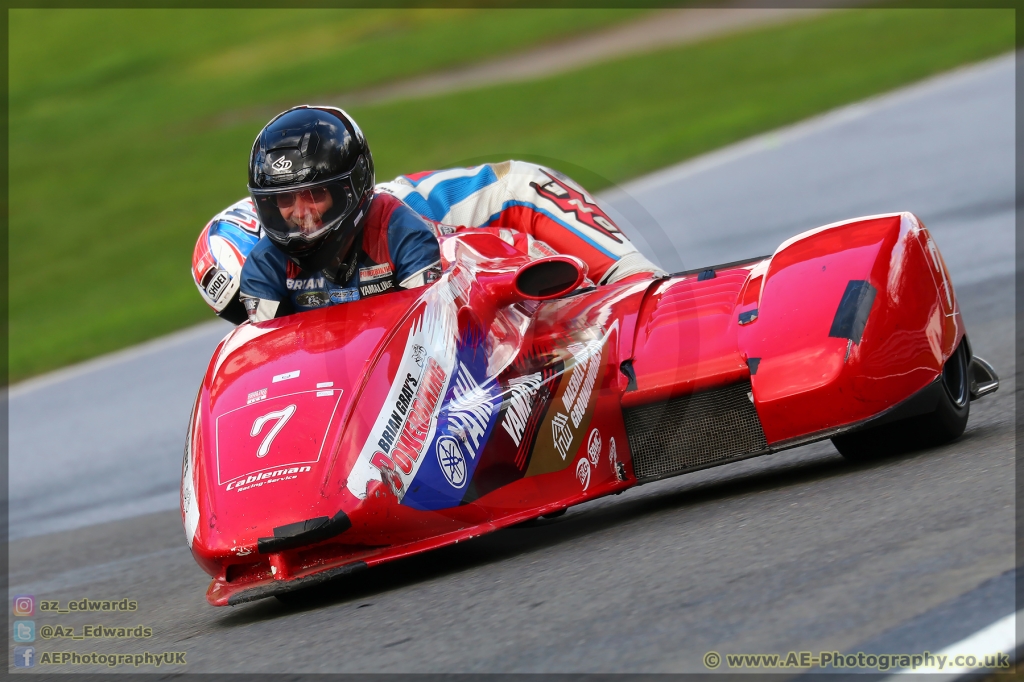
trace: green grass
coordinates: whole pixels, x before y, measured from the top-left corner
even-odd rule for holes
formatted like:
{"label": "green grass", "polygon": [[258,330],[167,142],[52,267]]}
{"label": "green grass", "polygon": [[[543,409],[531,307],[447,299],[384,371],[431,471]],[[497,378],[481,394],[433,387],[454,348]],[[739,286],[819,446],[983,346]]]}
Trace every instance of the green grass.
{"label": "green grass", "polygon": [[[290,21],[285,29],[266,30],[271,13],[206,12],[204,20],[177,21],[177,13],[150,20],[153,36],[127,30],[144,13],[112,11],[91,20],[98,40],[85,42],[67,11],[11,12],[11,200],[10,373],[13,380],[211,318],[189,276],[191,250],[201,225],[216,211],[244,194],[247,152],[265,117],[252,109],[269,102],[284,106],[407,75],[412,54],[424,71],[463,61],[516,47],[501,37],[514,19],[529,28],[528,13],[458,12],[448,24],[437,19],[437,12],[338,13],[337,23],[319,22],[315,31]],[[372,144],[380,181],[404,172],[443,167],[470,159],[524,157],[555,159],[594,190],[765,130],[1014,48],[1013,10],[872,10],[846,12],[599,65],[562,76],[421,100],[352,109]],[[535,41],[557,34],[547,21],[562,15],[563,31],[579,14],[567,12],[532,23]],[[349,31],[344,54],[330,31]],[[590,26],[623,17],[597,11]],[[471,25],[484,38],[462,45]],[[60,19],[44,30],[46,12]],[[224,28],[230,17],[243,23]]]}
{"label": "green grass", "polygon": [[1006,52],[1014,48],[1014,15],[1012,10],[883,10],[844,12],[783,27],[732,36],[692,46],[600,64],[568,75],[522,84],[456,94],[416,103],[416,117],[409,117],[402,104],[353,109],[373,146],[383,178],[408,168],[437,168],[465,159],[482,157],[537,156],[559,159],[592,172],[587,188],[596,190],[732,142],[897,87],[951,68]]}
{"label": "green grass", "polygon": [[189,280],[190,254],[199,229],[212,214],[245,194],[245,166],[252,139],[271,114],[292,105],[513,52],[640,16],[638,10],[298,10],[46,10],[10,11],[10,263],[9,356],[11,381],[158,335],[209,318]]}

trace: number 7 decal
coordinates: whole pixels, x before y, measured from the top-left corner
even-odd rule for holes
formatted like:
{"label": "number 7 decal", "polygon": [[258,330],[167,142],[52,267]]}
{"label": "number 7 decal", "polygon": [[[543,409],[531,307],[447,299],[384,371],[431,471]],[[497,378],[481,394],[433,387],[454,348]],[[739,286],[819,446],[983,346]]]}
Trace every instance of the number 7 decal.
{"label": "number 7 decal", "polygon": [[257,458],[264,458],[269,452],[272,442],[296,411],[296,405],[292,404],[280,410],[269,413],[257,418],[253,423],[250,435],[254,437],[258,435],[268,420],[277,420],[277,422],[270,430],[262,442],[257,452]]}

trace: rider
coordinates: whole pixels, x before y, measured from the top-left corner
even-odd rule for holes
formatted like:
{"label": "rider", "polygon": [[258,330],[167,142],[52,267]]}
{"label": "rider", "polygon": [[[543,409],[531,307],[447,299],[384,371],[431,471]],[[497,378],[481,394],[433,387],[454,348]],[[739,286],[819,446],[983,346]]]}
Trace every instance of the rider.
{"label": "rider", "polygon": [[[374,187],[372,158],[360,129],[346,113],[337,108],[300,106],[283,113],[264,127],[254,145],[249,168],[249,187],[264,235],[243,261],[239,298],[253,321],[427,284],[441,276],[437,236],[456,230],[448,225],[489,228],[510,243],[516,232],[524,233],[531,256],[560,252],[578,256],[588,264],[590,277],[602,284],[661,271],[641,255],[583,189],[556,171],[520,161],[414,174]],[[197,286],[219,315],[235,322],[222,290],[219,308],[194,267]],[[239,277],[234,260],[222,264],[235,287]]]}
{"label": "rider", "polygon": [[252,250],[241,271],[240,298],[251,320],[260,321],[296,312],[383,294],[396,288],[413,288],[434,281],[441,275],[439,245],[427,222],[393,195],[375,194],[373,161],[363,133],[346,113],[336,108],[300,106],[287,111],[270,121],[254,142],[249,167],[249,189],[265,235]]}

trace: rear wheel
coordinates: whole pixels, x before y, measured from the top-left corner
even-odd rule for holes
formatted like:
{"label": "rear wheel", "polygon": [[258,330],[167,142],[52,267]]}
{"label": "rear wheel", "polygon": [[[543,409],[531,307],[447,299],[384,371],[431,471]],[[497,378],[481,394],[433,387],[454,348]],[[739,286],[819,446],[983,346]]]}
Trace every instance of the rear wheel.
{"label": "rear wheel", "polygon": [[856,461],[863,461],[923,448],[940,445],[958,438],[965,430],[970,410],[969,375],[970,358],[967,343],[964,339],[944,365],[940,381],[941,387],[935,409],[929,413],[855,432],[836,436],[831,439],[836,448],[845,458]]}

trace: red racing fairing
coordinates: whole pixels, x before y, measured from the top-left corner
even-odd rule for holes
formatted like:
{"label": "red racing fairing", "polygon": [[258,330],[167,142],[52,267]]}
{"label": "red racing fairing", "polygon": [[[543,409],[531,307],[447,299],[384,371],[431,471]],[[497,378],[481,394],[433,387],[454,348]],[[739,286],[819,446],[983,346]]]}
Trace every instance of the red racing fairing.
{"label": "red racing fairing", "polygon": [[431,286],[236,328],[214,354],[193,409],[183,468],[181,513],[195,560],[213,577],[207,597],[216,606],[277,594],[406,555],[463,540],[655,479],[759,454],[864,427],[926,401],[965,334],[947,270],[928,232],[912,214],[901,213],[824,226],[788,240],[771,257],[663,278],[579,289],[585,273],[581,262],[562,255],[534,261],[490,233],[460,232],[442,239],[443,277]]}

